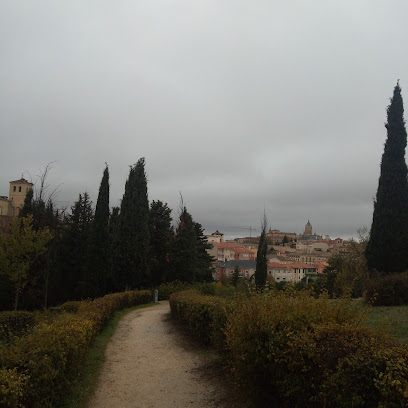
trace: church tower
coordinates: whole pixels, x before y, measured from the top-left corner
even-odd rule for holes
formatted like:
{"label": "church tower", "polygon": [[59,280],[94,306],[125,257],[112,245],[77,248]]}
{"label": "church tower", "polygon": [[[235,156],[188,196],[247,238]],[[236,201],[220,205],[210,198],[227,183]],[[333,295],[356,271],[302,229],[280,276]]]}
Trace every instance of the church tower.
{"label": "church tower", "polygon": [[305,224],[305,229],[304,234],[305,236],[309,236],[313,235],[312,228],[312,226],[309,220],[308,221],[306,225]]}
{"label": "church tower", "polygon": [[8,216],[18,216],[21,209],[22,209],[26,195],[33,187],[33,184],[29,182],[23,178],[14,181],[10,181],[10,185],[8,201],[10,202],[10,206]]}

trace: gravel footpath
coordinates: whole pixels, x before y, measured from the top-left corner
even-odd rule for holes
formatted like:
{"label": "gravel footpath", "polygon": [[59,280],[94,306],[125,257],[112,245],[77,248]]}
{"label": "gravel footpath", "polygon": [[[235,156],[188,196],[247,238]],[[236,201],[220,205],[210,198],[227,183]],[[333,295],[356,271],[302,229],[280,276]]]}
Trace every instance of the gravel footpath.
{"label": "gravel footpath", "polygon": [[214,365],[214,358],[199,346],[193,344],[171,321],[168,301],[163,301],[158,305],[130,312],[121,319],[106,350],[105,361],[96,392],[89,404],[89,408],[151,408],[155,407],[234,408],[249,407],[244,401],[240,402],[236,392],[224,377],[218,365]]}

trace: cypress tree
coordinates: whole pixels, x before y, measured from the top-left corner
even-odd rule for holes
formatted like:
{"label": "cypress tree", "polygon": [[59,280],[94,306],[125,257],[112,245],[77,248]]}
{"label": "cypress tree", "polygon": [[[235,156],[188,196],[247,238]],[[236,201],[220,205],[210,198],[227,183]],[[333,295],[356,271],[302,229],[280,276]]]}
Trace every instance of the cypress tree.
{"label": "cypress tree", "polygon": [[145,161],[142,157],[134,166],[131,166],[128,179],[125,186],[125,192],[122,200],[120,212],[117,239],[117,245],[119,252],[117,261],[116,280],[121,290],[125,289],[141,287],[148,284],[148,274],[149,232],[149,207],[147,191],[147,181],[145,171]]}
{"label": "cypress tree", "polygon": [[106,287],[107,293],[116,292],[124,289],[123,288],[119,280],[120,275],[119,272],[120,268],[119,268],[121,257],[121,247],[119,243],[119,233],[120,211],[120,207],[112,207],[111,214],[109,220],[109,244],[111,255],[110,273],[108,274],[107,285]]}
{"label": "cypress tree", "polygon": [[169,255],[170,247],[174,234],[171,224],[171,210],[166,204],[159,200],[151,202],[149,217],[150,245],[150,280],[153,285],[160,285],[165,278],[169,273]]}
{"label": "cypress tree", "polygon": [[136,210],[136,237],[137,251],[136,255],[138,274],[137,272],[139,286],[145,286],[150,284],[149,279],[149,249],[150,245],[149,226],[149,206],[147,184],[147,179],[145,171],[145,158],[140,158],[135,166],[136,192],[136,200],[135,204]]}
{"label": "cypress tree", "polygon": [[267,257],[266,259],[267,252],[267,248],[266,227],[267,223],[266,222],[266,217],[264,214],[264,219],[262,225],[262,230],[258,247],[256,263],[255,278],[255,283],[258,290],[262,291],[266,283],[267,277]]}
{"label": "cypress tree", "polygon": [[399,83],[397,83],[390,104],[387,109],[387,122],[385,126],[387,130],[387,138],[381,163],[381,169],[377,193],[374,203],[374,209],[370,237],[366,250],[367,265],[371,271],[375,270],[384,273],[400,272],[408,269],[408,199],[407,166],[405,160],[405,150],[407,143],[407,133],[405,128],[403,102]]}
{"label": "cypress tree", "polygon": [[109,208],[109,172],[108,167],[106,164],[101,182],[94,217],[91,226],[89,243],[87,275],[86,280],[88,294],[93,297],[101,296],[105,294],[108,275],[110,272],[110,262],[109,217],[110,213]]}

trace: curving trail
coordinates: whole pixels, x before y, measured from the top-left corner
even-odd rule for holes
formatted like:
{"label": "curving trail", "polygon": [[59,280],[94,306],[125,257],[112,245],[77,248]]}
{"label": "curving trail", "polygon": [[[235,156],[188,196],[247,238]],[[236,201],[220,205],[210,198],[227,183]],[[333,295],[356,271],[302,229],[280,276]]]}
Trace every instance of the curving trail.
{"label": "curving trail", "polygon": [[163,301],[158,305],[133,311],[124,316],[119,323],[106,351],[106,358],[99,381],[97,390],[90,402],[89,408],[150,408],[161,407],[172,408],[181,407],[208,408],[219,408],[248,407],[246,403],[237,401],[237,394],[230,390],[230,385],[223,379],[219,369],[209,366],[209,358],[203,353],[198,353],[171,322],[168,301]]}

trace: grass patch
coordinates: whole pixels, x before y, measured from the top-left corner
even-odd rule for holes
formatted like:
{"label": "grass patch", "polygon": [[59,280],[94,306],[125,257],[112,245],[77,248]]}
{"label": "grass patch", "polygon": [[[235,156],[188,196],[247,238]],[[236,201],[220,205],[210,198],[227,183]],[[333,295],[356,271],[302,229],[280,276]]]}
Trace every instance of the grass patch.
{"label": "grass patch", "polygon": [[408,306],[376,306],[368,313],[367,320],[368,326],[380,329],[394,336],[403,343],[408,344]]}
{"label": "grass patch", "polygon": [[72,383],[66,395],[61,396],[61,400],[57,407],[60,408],[86,408],[97,387],[99,377],[105,358],[105,352],[107,345],[113,334],[121,318],[126,314],[134,310],[156,305],[151,303],[147,304],[139,305],[116,312],[103,331],[96,337],[92,346],[87,355],[82,372],[78,375],[78,379]]}

